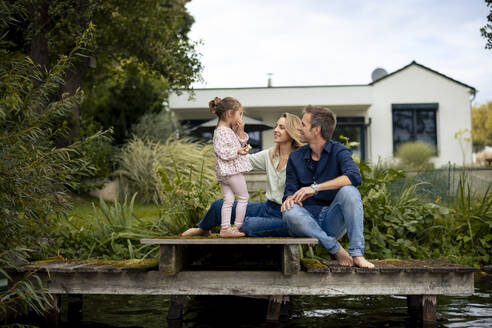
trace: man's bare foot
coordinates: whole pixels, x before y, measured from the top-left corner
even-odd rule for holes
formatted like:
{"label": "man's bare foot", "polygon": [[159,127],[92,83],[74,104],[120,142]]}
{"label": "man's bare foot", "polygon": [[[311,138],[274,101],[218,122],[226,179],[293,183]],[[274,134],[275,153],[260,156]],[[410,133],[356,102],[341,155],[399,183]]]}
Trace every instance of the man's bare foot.
{"label": "man's bare foot", "polygon": [[355,256],[354,258],[353,256],[353,261],[355,265],[355,266],[363,268],[374,268],[375,266],[364,258],[363,256]]}
{"label": "man's bare foot", "polygon": [[205,230],[200,228],[191,228],[180,234],[181,237],[198,236],[210,236],[210,234],[211,234],[209,230]]}
{"label": "man's bare foot", "polygon": [[348,253],[343,247],[340,247],[338,251],[335,254],[335,256],[340,266],[353,266],[354,264],[354,262],[352,258]]}

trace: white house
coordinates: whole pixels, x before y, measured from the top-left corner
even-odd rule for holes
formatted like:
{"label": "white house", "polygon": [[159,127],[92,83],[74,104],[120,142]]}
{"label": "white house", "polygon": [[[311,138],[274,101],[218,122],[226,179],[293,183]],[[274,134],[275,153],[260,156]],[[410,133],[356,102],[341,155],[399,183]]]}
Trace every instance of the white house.
{"label": "white house", "polygon": [[[357,150],[363,159],[375,162],[380,159],[384,161],[392,159],[398,144],[412,140],[420,140],[428,142],[437,148],[437,157],[433,160],[437,167],[444,165],[449,162],[458,164],[471,163],[472,157],[472,142],[464,140],[470,137],[469,133],[460,138],[454,138],[458,130],[471,129],[471,102],[476,92],[475,88],[413,61],[409,65],[389,74],[380,69],[373,72],[373,82],[361,85],[296,86],[288,87],[213,88],[196,89],[191,93],[186,91],[180,94],[172,94],[169,99],[169,106],[179,119],[193,126],[215,118],[208,110],[208,102],[216,96],[221,97],[231,96],[237,98],[242,104],[246,115],[273,126],[281,113],[288,112],[300,115],[304,106],[309,104],[329,107],[337,114],[338,124],[333,139],[338,141],[339,135],[347,136],[352,141],[357,141],[361,144]],[[261,132],[250,132],[250,140],[257,149],[273,146],[273,134],[271,129]],[[210,132],[203,137],[211,137]]]}

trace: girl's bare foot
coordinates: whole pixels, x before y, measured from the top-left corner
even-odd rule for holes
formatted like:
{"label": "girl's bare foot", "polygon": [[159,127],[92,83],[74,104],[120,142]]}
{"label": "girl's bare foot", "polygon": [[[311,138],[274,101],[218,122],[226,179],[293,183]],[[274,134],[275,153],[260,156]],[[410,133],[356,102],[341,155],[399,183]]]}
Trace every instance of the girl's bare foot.
{"label": "girl's bare foot", "polygon": [[181,237],[198,236],[210,236],[210,231],[199,228],[191,228],[180,234]]}
{"label": "girl's bare foot", "polygon": [[335,254],[335,256],[340,266],[352,266],[354,265],[354,261],[350,255],[348,253],[343,247],[340,247],[338,251]]}
{"label": "girl's bare foot", "polygon": [[234,227],[229,227],[227,228],[223,228],[220,230],[219,237],[228,238],[234,238],[241,237],[245,237],[245,233],[241,232],[237,229],[232,228]]}
{"label": "girl's bare foot", "polygon": [[370,269],[375,267],[374,264],[373,264],[368,261],[362,256],[355,256],[354,258],[353,256],[353,261],[355,265],[355,266],[363,268],[368,268]]}

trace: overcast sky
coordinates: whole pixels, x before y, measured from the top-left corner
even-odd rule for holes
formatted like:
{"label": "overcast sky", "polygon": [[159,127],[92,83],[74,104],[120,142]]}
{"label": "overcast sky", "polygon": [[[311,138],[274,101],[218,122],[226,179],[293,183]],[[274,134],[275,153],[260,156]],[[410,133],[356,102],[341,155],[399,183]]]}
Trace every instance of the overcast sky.
{"label": "overcast sky", "polygon": [[190,35],[192,40],[203,42],[198,48],[204,68],[202,75],[204,81],[193,86],[198,88],[266,86],[268,72],[273,73],[273,86],[362,84],[371,83],[371,72],[378,67],[382,67],[390,73],[408,64],[413,60],[476,88],[479,92],[474,102],[481,103],[492,100],[492,50],[484,49],[486,41],[481,37],[479,29],[485,24],[488,11],[484,0],[253,0],[193,0],[187,6],[195,21]]}

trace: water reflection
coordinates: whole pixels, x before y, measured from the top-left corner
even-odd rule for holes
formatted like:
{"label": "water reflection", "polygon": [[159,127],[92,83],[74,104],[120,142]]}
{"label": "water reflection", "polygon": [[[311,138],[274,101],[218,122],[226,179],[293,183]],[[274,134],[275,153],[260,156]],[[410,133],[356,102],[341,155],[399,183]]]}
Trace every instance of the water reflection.
{"label": "water reflection", "polygon": [[[78,327],[114,328],[119,327],[178,328],[239,327],[243,328],[256,327],[272,328],[341,327],[413,327],[421,325],[407,313],[406,296],[349,296],[345,297],[335,296],[327,296],[317,297],[309,296],[293,297],[290,306],[290,313],[286,321],[275,323],[264,322],[267,304],[266,300],[218,296],[204,296],[188,298],[186,304],[182,321],[168,321],[166,317],[169,305],[169,297],[159,296],[112,296],[91,295],[83,297],[83,321]],[[468,297],[438,296],[438,323],[433,327],[492,327],[492,282],[489,276],[475,281],[476,293]],[[64,327],[75,327],[74,323],[66,322],[66,301],[65,308],[62,308]]]}

